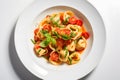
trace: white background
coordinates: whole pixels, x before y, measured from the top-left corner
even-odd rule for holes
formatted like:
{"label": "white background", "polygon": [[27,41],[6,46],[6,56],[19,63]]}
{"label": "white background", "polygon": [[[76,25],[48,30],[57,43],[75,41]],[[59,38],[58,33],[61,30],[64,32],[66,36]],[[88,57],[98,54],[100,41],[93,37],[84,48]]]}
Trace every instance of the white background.
{"label": "white background", "polygon": [[[15,52],[14,48],[13,35],[15,24],[19,15],[24,9],[26,7],[30,4],[31,4],[33,0],[0,0],[0,80],[38,80],[38,78],[33,75],[23,67],[22,63],[19,60]],[[87,76],[80,80],[120,80],[120,1],[118,0],[88,0],[98,11],[101,15],[104,21],[106,28],[107,36],[107,40],[106,49],[104,53],[104,55],[100,63],[94,71]],[[75,0],[76,2],[78,1],[76,0]],[[94,17],[94,14],[93,15]]]}

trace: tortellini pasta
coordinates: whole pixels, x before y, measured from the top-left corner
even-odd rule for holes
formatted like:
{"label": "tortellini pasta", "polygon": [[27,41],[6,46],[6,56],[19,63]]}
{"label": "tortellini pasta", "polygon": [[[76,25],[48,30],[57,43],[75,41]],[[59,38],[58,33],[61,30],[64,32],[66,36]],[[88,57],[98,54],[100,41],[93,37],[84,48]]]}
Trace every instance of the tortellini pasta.
{"label": "tortellini pasta", "polygon": [[73,52],[68,58],[68,64],[75,64],[79,62],[80,60],[79,54],[80,56],[79,52]]}
{"label": "tortellini pasta", "polygon": [[76,45],[76,50],[82,50],[86,48],[87,43],[85,38],[83,37],[81,37],[78,41]]}
{"label": "tortellini pasta", "polygon": [[48,52],[48,50],[47,49],[39,48],[34,48],[35,51],[37,56],[41,56],[47,54]]}
{"label": "tortellini pasta", "polygon": [[87,40],[89,37],[88,33],[84,27],[83,21],[75,16],[75,14],[71,11],[64,11],[66,12],[53,13],[55,14],[48,15],[42,20],[34,31],[34,38],[35,39],[31,40],[34,44],[34,48],[35,54],[39,57],[45,57],[48,61],[49,62],[54,65],[60,65],[66,63],[70,65],[78,63],[80,60],[81,55],[80,51],[82,51],[86,48],[87,44]]}
{"label": "tortellini pasta", "polygon": [[71,25],[71,24],[66,27],[71,30],[73,33],[74,34],[76,35],[71,39],[75,40],[79,38],[81,36],[82,32],[82,28],[80,26],[76,25]]}
{"label": "tortellini pasta", "polygon": [[67,44],[67,49],[70,51],[75,51],[75,47],[76,47],[75,41],[72,41],[68,46]]}
{"label": "tortellini pasta", "polygon": [[61,50],[59,54],[61,55],[59,57],[60,61],[65,62],[67,62],[69,55],[69,51],[67,49]]}

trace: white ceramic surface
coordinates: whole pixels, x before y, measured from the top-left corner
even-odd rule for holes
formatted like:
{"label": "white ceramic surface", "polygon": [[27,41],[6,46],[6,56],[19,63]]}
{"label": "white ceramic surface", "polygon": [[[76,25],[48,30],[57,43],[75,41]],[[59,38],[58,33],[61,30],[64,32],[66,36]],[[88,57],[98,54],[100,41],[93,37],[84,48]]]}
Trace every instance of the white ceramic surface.
{"label": "white ceramic surface", "polygon": [[[32,73],[38,77],[47,80],[59,80],[57,79],[64,80],[73,80],[81,78],[86,75],[94,69],[99,62],[101,58],[105,47],[105,43],[106,37],[105,28],[102,20],[99,14],[93,6],[86,1],[81,0],[77,2],[77,3],[72,0],[65,0],[67,1],[61,0],[60,2],[54,1],[56,0],[48,1],[50,0],[42,1],[38,0],[40,1],[36,1],[23,12],[19,18],[16,26],[15,33],[15,44],[18,55],[20,59],[26,68]],[[88,44],[87,48],[83,54],[82,57],[82,61],[79,63],[75,65],[69,66],[65,65],[59,66],[54,66],[46,62],[45,59],[41,58],[37,58],[34,54],[33,49],[33,45],[30,41],[30,40],[33,36],[33,30],[34,30],[36,26],[35,26],[38,22],[40,20],[44,18],[46,16],[44,15],[50,14],[56,12],[65,11],[67,10],[72,10],[75,14],[78,17],[82,18],[83,22],[84,21],[86,28],[90,34],[90,39],[88,40]],[[43,4],[45,5],[42,5]],[[82,5],[79,5],[80,4]]]}

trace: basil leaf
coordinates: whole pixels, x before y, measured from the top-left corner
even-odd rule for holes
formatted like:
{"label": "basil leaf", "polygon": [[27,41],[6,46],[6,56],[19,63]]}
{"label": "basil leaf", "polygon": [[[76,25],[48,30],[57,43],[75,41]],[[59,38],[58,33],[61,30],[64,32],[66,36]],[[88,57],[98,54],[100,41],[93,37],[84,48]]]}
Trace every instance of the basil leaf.
{"label": "basil leaf", "polygon": [[54,22],[56,21],[52,21],[55,26],[61,28],[62,27],[59,23],[58,25],[58,21]]}
{"label": "basil leaf", "polygon": [[47,33],[43,35],[47,38],[52,36],[48,33]]}
{"label": "basil leaf", "polygon": [[38,55],[39,53],[42,49],[41,48],[37,51]]}
{"label": "basil leaf", "polygon": [[75,37],[76,35],[76,33],[71,32],[70,37]]}
{"label": "basil leaf", "polygon": [[66,48],[65,53],[64,59],[65,57],[66,59],[66,57],[69,53],[69,52]]}
{"label": "basil leaf", "polygon": [[67,24],[70,17],[67,17],[63,22],[63,24]]}
{"label": "basil leaf", "polygon": [[45,30],[41,30],[41,33],[44,34],[48,33],[49,32]]}
{"label": "basil leaf", "polygon": [[62,39],[67,40],[71,39],[70,36],[66,35],[62,35]]}
{"label": "basil leaf", "polygon": [[47,32],[49,31],[43,30],[41,30],[41,33],[46,37],[50,37],[51,35]]}
{"label": "basil leaf", "polygon": [[60,35],[56,32],[54,31],[53,33],[56,37],[57,35],[57,38],[60,38]]}
{"label": "basil leaf", "polygon": [[51,40],[50,38],[47,38],[41,42],[40,45],[42,47],[47,47],[49,44]]}
{"label": "basil leaf", "polygon": [[54,46],[56,44],[56,40],[55,39],[51,37],[51,41]]}

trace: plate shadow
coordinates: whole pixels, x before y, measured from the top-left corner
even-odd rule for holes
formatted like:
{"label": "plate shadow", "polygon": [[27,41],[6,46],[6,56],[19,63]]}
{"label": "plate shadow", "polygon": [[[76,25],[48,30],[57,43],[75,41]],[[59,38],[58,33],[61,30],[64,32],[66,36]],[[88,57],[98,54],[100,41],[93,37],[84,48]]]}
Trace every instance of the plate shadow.
{"label": "plate shadow", "polygon": [[[14,34],[16,23],[15,23],[11,32],[9,42],[9,47],[8,45],[9,49],[9,55],[12,66],[15,72],[18,76],[20,79],[21,80],[43,80],[35,76],[30,72],[26,69],[20,60],[18,56],[15,48],[14,39]],[[17,21],[16,20],[16,22],[17,22]]]}

